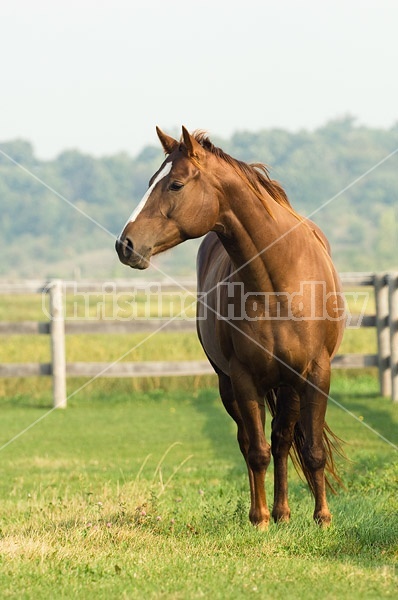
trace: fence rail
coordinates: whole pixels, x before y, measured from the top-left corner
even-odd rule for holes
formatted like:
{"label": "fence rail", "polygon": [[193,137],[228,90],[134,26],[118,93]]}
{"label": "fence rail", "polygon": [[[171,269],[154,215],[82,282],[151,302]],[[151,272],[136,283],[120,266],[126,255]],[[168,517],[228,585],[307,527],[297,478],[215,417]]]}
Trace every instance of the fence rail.
{"label": "fence rail", "polygon": [[[52,376],[54,406],[60,409],[67,406],[66,377],[133,377],[199,375],[212,374],[213,370],[207,361],[160,361],[99,363],[93,362],[81,362],[67,363],[65,357],[65,336],[69,334],[85,334],[89,333],[116,334],[155,332],[160,328],[164,331],[192,331],[196,328],[194,320],[156,319],[121,321],[94,321],[90,320],[68,321],[64,319],[64,292],[102,292],[111,293],[131,291],[132,287],[144,291],[155,289],[162,292],[175,292],[181,289],[195,291],[195,281],[181,282],[181,287],[167,282],[148,283],[129,280],[119,280],[109,284],[101,282],[87,282],[71,283],[55,280],[50,282],[32,281],[21,283],[0,282],[0,295],[49,293],[50,299],[50,320],[46,322],[0,322],[0,334],[6,335],[23,334],[42,334],[51,336],[51,363],[0,363],[0,377]],[[352,315],[350,325],[376,328],[378,354],[355,354],[337,355],[333,361],[333,367],[343,369],[373,367],[378,367],[381,394],[398,402],[398,273],[345,273],[341,275],[343,286],[355,288],[365,286],[374,288],[376,307],[376,315]]]}

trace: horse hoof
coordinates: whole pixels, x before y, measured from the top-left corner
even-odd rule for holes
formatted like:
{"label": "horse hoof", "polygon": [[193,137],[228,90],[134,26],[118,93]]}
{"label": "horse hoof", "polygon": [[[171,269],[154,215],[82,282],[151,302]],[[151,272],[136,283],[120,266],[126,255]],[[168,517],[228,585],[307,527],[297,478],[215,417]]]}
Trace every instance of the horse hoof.
{"label": "horse hoof", "polygon": [[273,516],[272,514],[275,523],[277,524],[282,523],[289,523],[290,519],[290,511],[287,513],[273,513]]}
{"label": "horse hoof", "polygon": [[262,522],[255,524],[256,528],[261,531],[267,531],[269,527],[269,521],[262,521]]}
{"label": "horse hoof", "polygon": [[290,516],[291,514],[290,509],[287,503],[283,503],[285,504],[278,504],[280,505],[275,504],[273,507],[272,513],[272,517],[275,523],[286,523],[290,521]]}
{"label": "horse hoof", "polygon": [[262,530],[267,530],[269,526],[270,519],[270,515],[269,511],[264,511],[263,514],[258,514],[257,512],[257,516],[254,512],[254,511],[249,513],[249,519],[252,525],[256,527],[257,529]]}
{"label": "horse hoof", "polygon": [[328,512],[323,512],[319,511],[319,512],[314,513],[314,522],[322,528],[326,528],[330,526],[332,519],[332,515]]}

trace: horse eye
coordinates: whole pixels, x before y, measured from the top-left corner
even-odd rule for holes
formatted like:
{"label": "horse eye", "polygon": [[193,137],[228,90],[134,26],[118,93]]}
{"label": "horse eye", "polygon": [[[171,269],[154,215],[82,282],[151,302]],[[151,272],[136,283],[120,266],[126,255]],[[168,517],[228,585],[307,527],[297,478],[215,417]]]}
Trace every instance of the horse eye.
{"label": "horse eye", "polygon": [[185,184],[179,183],[181,182],[173,181],[169,186],[169,190],[174,191],[178,191],[185,186],[183,185]]}

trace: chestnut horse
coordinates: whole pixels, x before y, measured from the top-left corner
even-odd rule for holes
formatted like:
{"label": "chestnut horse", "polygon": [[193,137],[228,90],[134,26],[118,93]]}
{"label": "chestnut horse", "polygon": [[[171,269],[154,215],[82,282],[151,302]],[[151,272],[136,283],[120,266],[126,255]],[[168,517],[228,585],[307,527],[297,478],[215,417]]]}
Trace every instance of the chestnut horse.
{"label": "chestnut horse", "polygon": [[[219,389],[224,406],[236,423],[238,442],[247,465],[251,494],[250,521],[261,529],[267,527],[270,517],[265,491],[265,474],[272,455],[274,462],[274,498],[272,517],[276,522],[289,520],[287,461],[290,452],[295,465],[303,471],[315,500],[314,520],[325,526],[332,520],[326,497],[326,485],[333,490],[325,471],[339,482],[332,456],[338,448],[338,440],[325,423],[332,359],[341,341],[344,325],[344,304],[338,276],[331,260],[327,240],[317,226],[295,212],[281,186],[270,178],[263,164],[250,165],[233,158],[217,147],[201,132],[190,133],[183,127],[181,141],[177,140],[156,129],[167,158],[149,182],[149,189],[129,219],[116,243],[116,249],[121,262],[133,268],[146,269],[151,257],[189,239],[206,235],[199,249],[197,265],[198,285],[197,328],[202,346],[219,379]],[[273,417],[270,447],[265,437],[265,401]]]}

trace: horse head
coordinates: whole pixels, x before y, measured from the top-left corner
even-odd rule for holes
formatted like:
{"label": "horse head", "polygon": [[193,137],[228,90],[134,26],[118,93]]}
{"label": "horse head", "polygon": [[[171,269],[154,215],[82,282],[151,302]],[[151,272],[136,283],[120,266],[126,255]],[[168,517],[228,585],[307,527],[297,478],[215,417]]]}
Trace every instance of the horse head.
{"label": "horse head", "polygon": [[116,242],[116,250],[121,262],[133,268],[142,269],[148,268],[151,256],[165,251],[188,239],[200,237],[215,227],[219,211],[218,201],[204,167],[208,159],[206,151],[198,141],[183,126],[181,142],[167,135],[157,128],[157,133],[167,158],[150,180],[148,190],[129,218]]}

